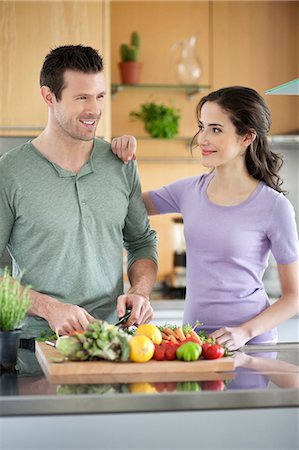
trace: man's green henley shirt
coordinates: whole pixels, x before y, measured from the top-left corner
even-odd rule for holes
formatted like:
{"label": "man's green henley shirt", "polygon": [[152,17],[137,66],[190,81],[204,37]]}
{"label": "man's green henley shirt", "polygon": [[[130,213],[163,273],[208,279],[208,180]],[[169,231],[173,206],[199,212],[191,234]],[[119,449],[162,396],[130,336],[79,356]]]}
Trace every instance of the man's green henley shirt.
{"label": "man's green henley shirt", "polygon": [[[21,281],[23,285],[30,285],[34,290],[51,296],[63,302],[76,304],[83,307],[96,318],[101,318],[113,323],[116,318],[116,298],[123,293],[123,244],[126,249],[128,257],[128,266],[142,257],[157,262],[156,243],[156,233],[150,229],[149,222],[142,199],[139,179],[136,163],[124,164],[112,153],[110,144],[96,137],[90,158],[77,174],[67,171],[50,161],[29,142],[6,153],[0,160],[0,256],[8,248],[13,260],[13,276],[17,277],[24,271]],[[22,338],[39,337],[42,331],[49,331],[47,322],[40,317],[27,316],[23,328]]]}

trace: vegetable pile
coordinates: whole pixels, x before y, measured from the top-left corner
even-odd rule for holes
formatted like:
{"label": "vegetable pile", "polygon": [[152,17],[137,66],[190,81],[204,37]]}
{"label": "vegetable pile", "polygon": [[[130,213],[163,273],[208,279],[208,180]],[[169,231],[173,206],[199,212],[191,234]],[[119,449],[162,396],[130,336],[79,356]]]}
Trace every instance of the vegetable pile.
{"label": "vegetable pile", "polygon": [[144,324],[139,326],[132,335],[130,331],[108,324],[108,322],[101,320],[92,320],[83,333],[78,332],[71,335],[59,337],[56,343],[57,350],[65,357],[73,361],[78,361],[97,360],[101,359],[113,361],[119,361],[146,362],[152,359],[157,361],[170,360],[179,360],[187,362],[196,361],[200,358],[207,359],[216,359],[227,355],[227,350],[223,346],[218,344],[203,331],[197,333],[194,329],[202,324],[196,322],[193,328],[188,324],[183,327],[173,326],[168,324],[158,327],[152,324]]}
{"label": "vegetable pile", "polygon": [[63,336],[58,339],[56,343],[57,350],[64,356],[73,361],[79,360],[80,361],[103,359],[113,361],[127,361],[129,358],[130,351],[128,334],[120,328],[109,325],[106,321],[98,320],[93,320],[88,325],[84,333],[75,333],[71,336]]}
{"label": "vegetable pile", "polygon": [[162,336],[162,340],[160,345],[155,345],[155,350],[153,358],[159,361],[166,360],[173,360],[178,359],[188,362],[197,360],[201,357],[204,359],[217,359],[227,355],[228,353],[225,347],[216,343],[215,339],[209,338],[207,334],[203,331],[197,333],[194,329],[202,324],[197,321],[192,329],[191,324],[188,324],[183,327],[173,326],[168,324],[158,327],[160,329]]}

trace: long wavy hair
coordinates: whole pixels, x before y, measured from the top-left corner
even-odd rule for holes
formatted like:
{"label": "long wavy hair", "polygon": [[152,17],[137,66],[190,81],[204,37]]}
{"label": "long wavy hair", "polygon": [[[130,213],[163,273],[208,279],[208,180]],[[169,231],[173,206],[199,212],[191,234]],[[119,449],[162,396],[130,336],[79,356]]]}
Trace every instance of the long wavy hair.
{"label": "long wavy hair", "polygon": [[[269,186],[279,192],[286,193],[281,189],[282,181],[279,175],[279,171],[283,163],[282,156],[271,151],[268,139],[268,134],[272,123],[270,112],[263,98],[254,90],[250,88],[239,86],[233,86],[220,89],[205,96],[200,100],[197,106],[196,114],[199,121],[202,107],[206,102],[216,102],[224,111],[228,113],[238,135],[243,136],[255,130],[256,138],[248,147],[245,154],[245,160],[247,169],[250,175],[259,181],[263,181]],[[196,140],[198,133],[192,138],[192,147]]]}

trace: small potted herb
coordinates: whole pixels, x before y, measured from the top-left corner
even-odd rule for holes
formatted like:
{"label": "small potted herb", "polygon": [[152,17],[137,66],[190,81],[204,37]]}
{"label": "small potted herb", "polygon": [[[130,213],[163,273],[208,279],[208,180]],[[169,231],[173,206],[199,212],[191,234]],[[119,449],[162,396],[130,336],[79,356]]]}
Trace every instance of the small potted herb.
{"label": "small potted herb", "polygon": [[7,268],[5,268],[3,277],[0,283],[0,363],[1,367],[10,367],[16,365],[20,337],[21,333],[21,324],[31,304],[29,292],[29,286],[25,287],[21,286],[20,282],[11,277]]}
{"label": "small potted herb", "polygon": [[154,138],[171,139],[178,133],[179,129],[179,122],[180,116],[178,113],[178,111],[171,107],[168,107],[162,104],[158,104],[153,102],[142,104],[139,111],[132,111],[129,116],[134,119],[141,120],[144,124],[144,129]]}
{"label": "small potted herb", "polygon": [[139,83],[142,66],[142,63],[138,61],[139,50],[140,44],[140,36],[135,30],[131,35],[130,45],[124,43],[120,45],[120,52],[121,62],[119,62],[119,67],[122,84],[137,84]]}

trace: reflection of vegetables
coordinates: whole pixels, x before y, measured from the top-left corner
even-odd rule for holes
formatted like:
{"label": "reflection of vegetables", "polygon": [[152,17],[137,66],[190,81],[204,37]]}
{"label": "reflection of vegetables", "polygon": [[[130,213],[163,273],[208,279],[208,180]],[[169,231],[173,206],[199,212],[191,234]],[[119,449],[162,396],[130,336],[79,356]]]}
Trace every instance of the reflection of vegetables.
{"label": "reflection of vegetables", "polygon": [[109,325],[106,321],[98,320],[94,320],[89,323],[84,333],[78,333],[71,336],[63,336],[58,339],[56,343],[56,347],[59,352],[71,360],[81,360],[79,361],[98,359],[127,361],[129,357],[129,336],[122,330],[116,327]]}
{"label": "reflection of vegetables", "polygon": [[62,395],[83,394],[102,394],[118,392],[123,393],[128,393],[128,386],[124,384],[74,384],[72,385],[68,384],[63,385],[59,385],[57,389],[57,393]]}
{"label": "reflection of vegetables", "polygon": [[185,382],[178,382],[176,387],[177,391],[181,391],[188,392],[193,391],[193,392],[202,390],[201,389],[201,387],[199,383],[195,381],[189,381]]}
{"label": "reflection of vegetables", "polygon": [[201,382],[202,389],[205,390],[211,390],[222,391],[225,389],[225,385],[224,381],[220,380],[209,380]]}
{"label": "reflection of vegetables", "polygon": [[202,351],[201,347],[197,343],[189,341],[189,342],[184,343],[177,349],[176,354],[177,358],[180,360],[186,361],[186,362],[198,360],[200,356]]}

